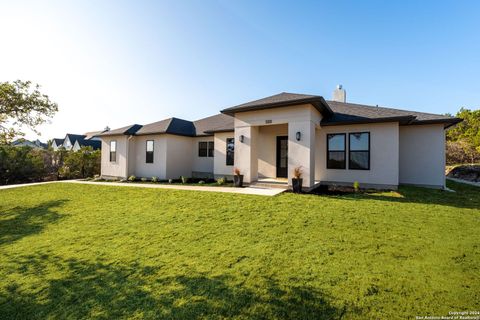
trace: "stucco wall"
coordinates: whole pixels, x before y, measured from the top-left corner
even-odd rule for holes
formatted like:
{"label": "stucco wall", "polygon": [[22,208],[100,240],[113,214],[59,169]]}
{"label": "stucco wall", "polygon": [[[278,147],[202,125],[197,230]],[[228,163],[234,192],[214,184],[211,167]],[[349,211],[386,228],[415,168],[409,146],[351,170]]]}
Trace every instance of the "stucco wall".
{"label": "stucco wall", "polygon": [[263,126],[259,127],[259,133],[258,137],[259,141],[258,156],[258,173],[259,177],[276,177],[276,152],[277,136],[288,136],[288,124],[280,124],[278,125],[271,125]]}
{"label": "stucco wall", "polygon": [[[231,176],[233,173],[234,166],[226,166],[226,138],[234,138],[234,131],[231,132],[215,133],[214,140],[214,148],[215,146],[214,155],[214,172],[215,176]],[[237,146],[238,142],[235,140],[235,147]]]}
{"label": "stucco wall", "polygon": [[399,182],[405,184],[413,184],[443,188],[445,184],[445,134],[443,125],[413,125],[400,127],[400,171]]}
{"label": "stucco wall", "polygon": [[172,178],[173,179],[179,178],[180,176],[191,177],[192,173],[192,166],[193,162],[192,158],[193,142],[191,137],[187,137],[167,134],[169,135],[164,135],[165,137],[167,146],[166,151],[166,178],[168,179]]}
{"label": "stucco wall", "polygon": [[[127,169],[127,158],[128,140],[127,136],[123,135],[117,136],[111,136],[102,138],[101,161],[101,175],[108,177],[117,177],[126,178],[128,174]],[[110,152],[110,141],[116,140],[117,153],[115,162],[110,162],[109,158]]]}
{"label": "stucco wall", "polygon": [[[132,140],[131,145],[132,145],[129,162],[130,164],[130,173],[138,177],[151,178],[155,176],[161,179],[166,179],[166,158],[167,152],[166,139],[166,135],[145,135],[143,136],[135,136]],[[146,163],[146,140],[154,140],[154,158],[153,163]]]}
{"label": "stucco wall", "polygon": [[[237,142],[242,134],[245,138],[245,142],[237,144],[235,157],[236,165],[245,175],[245,182],[255,181],[260,173],[256,168],[260,166],[260,161],[253,161],[264,147],[260,142],[261,136],[259,129],[265,126],[279,124],[288,124],[288,155],[289,153],[288,171],[289,181],[291,181],[293,167],[301,166],[304,172],[303,183],[304,187],[309,187],[314,184],[315,150],[315,127],[319,125],[322,115],[310,104],[300,105],[245,112],[235,114],[235,137]],[[300,141],[295,140],[296,132],[301,132],[302,136]],[[266,169],[270,175],[271,167]]]}
{"label": "stucco wall", "polygon": [[[323,127],[316,131],[317,140],[316,143],[317,148],[315,158],[316,164],[315,179],[327,182],[339,182],[352,183],[357,180],[360,184],[383,185],[386,187],[397,186],[399,182],[399,128],[398,123],[381,123],[377,124],[365,124],[341,126]],[[352,170],[348,169],[348,132],[370,132],[370,170]],[[329,133],[347,133],[347,152],[346,156],[347,162],[347,169],[326,169],[327,140],[326,135]]]}
{"label": "stucco wall", "polygon": [[214,168],[214,157],[198,157],[199,151],[199,142],[205,142],[214,141],[214,136],[207,136],[203,137],[192,138],[192,170],[194,174],[200,177],[204,174],[209,174],[209,175],[213,174]]}

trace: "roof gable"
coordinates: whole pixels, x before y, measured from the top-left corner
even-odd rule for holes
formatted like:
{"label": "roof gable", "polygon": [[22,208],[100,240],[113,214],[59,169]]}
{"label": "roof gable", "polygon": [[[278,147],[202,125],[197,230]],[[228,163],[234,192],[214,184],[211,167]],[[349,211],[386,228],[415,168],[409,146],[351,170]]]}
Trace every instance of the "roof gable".
{"label": "roof gable", "polygon": [[238,112],[242,112],[282,107],[304,104],[311,104],[324,116],[330,116],[333,112],[322,96],[301,94],[282,92],[282,93],[256,100],[221,110],[221,113],[232,115]]}

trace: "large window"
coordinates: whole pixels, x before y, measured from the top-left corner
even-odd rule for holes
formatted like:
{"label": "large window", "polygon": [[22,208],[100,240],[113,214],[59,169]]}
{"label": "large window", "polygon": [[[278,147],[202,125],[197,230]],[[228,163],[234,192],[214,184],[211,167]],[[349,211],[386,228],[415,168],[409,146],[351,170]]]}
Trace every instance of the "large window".
{"label": "large window", "polygon": [[346,169],[346,134],[342,133],[343,134],[327,134],[327,169]]}
{"label": "large window", "polygon": [[349,169],[362,170],[370,170],[370,132],[359,132],[357,133],[349,133]]}
{"label": "large window", "polygon": [[229,166],[233,166],[234,164],[234,138],[227,138],[226,141],[226,165]]}
{"label": "large window", "polygon": [[198,155],[200,157],[213,157],[214,155],[214,143],[213,141],[210,141],[206,142],[199,142]]}
{"label": "large window", "polygon": [[146,163],[153,163],[154,161],[154,141],[152,140],[147,140],[146,143]]}
{"label": "large window", "polygon": [[116,141],[110,141],[110,162],[116,162]]}

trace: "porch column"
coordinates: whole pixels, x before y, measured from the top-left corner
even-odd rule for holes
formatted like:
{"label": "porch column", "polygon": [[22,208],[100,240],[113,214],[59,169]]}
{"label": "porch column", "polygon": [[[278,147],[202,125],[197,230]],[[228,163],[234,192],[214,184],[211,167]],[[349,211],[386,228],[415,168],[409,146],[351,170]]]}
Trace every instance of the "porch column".
{"label": "porch column", "polygon": [[[312,187],[315,183],[315,139],[316,135],[314,122],[308,120],[304,121],[288,122],[288,182],[291,186],[291,180],[293,177],[293,170],[297,167],[301,167],[303,174],[302,176],[303,180],[303,187],[307,188]],[[297,140],[297,132],[300,132],[300,140]]]}
{"label": "porch column", "polygon": [[[235,143],[234,166],[240,170],[240,173],[244,175],[244,182],[250,183],[258,180],[258,153],[257,149],[258,139],[258,127],[254,126],[244,126],[242,127],[235,127]],[[243,135],[243,143],[241,138]]]}

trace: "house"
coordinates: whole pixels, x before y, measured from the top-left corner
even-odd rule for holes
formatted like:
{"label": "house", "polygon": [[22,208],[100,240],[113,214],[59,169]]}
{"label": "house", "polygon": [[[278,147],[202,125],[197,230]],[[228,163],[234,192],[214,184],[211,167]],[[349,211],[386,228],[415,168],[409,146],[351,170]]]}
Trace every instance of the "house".
{"label": "house", "polygon": [[37,149],[45,149],[47,148],[47,144],[40,141],[38,139],[34,141],[32,141],[21,138],[16,140],[11,143],[12,146],[18,146],[18,147],[22,146],[26,146]]}
{"label": "house", "polygon": [[63,147],[64,139],[60,138],[54,138],[53,140],[52,138],[52,143],[51,145],[54,151],[56,151],[60,148]]}
{"label": "house", "polygon": [[308,189],[320,184],[352,185],[355,180],[363,187],[395,189],[400,183],[438,188],[445,188],[445,129],[462,120],[448,116],[357,104],[346,102],[346,91],[339,85],[334,92],[333,101],[326,101],[322,96],[290,93],[282,93],[221,110],[220,114],[194,121],[172,118],[145,125],[135,124],[105,132],[99,135],[102,141],[102,154],[101,173],[104,178],[149,177],[156,176],[162,179],[176,178],[180,176],[195,177],[216,177],[231,176],[234,166],[243,174],[245,183],[254,183],[268,179],[291,184],[293,168],[301,167],[303,174],[303,187]]}
{"label": "house", "polygon": [[55,151],[62,147],[68,150],[78,151],[81,147],[85,147],[89,146],[96,150],[101,149],[101,141],[98,135],[105,131],[96,131],[92,132],[88,132],[82,135],[77,134],[73,134],[67,133],[64,139],[56,139],[58,138],[53,139],[52,143],[52,147]]}

